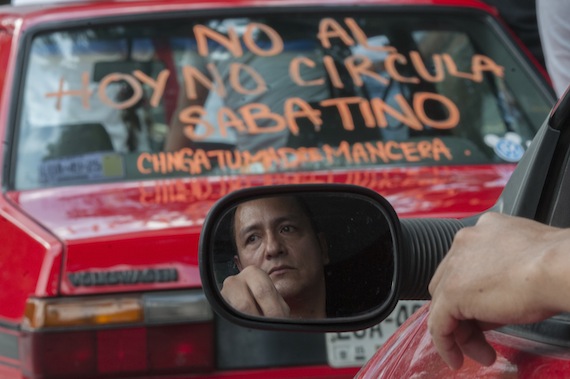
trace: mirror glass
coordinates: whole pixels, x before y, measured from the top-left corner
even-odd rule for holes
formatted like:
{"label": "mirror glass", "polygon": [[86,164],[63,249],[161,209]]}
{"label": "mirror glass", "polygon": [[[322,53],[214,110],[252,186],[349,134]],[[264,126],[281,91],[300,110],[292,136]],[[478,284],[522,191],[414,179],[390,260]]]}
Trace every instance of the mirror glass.
{"label": "mirror glass", "polygon": [[376,202],[357,194],[316,192],[300,194],[296,193],[251,198],[231,207],[217,220],[210,250],[212,268],[217,287],[226,303],[235,310],[248,315],[285,319],[317,319],[355,316],[367,313],[383,304],[393,289],[395,268],[393,230],[388,217]]}

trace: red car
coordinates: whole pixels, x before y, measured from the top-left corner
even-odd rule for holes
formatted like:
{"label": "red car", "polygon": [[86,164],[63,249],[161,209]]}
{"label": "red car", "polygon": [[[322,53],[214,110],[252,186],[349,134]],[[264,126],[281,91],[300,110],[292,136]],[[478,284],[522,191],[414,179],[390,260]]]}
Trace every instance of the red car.
{"label": "red car", "polygon": [[[477,1],[426,0],[306,1],[134,1],[73,2],[0,7],[0,182],[0,378],[185,377],[352,377],[372,353],[359,348],[360,334],[259,331],[229,323],[213,313],[203,293],[198,266],[198,240],[206,214],[219,198],[237,189],[279,184],[310,183],[338,183],[365,186],[388,198],[401,217],[466,217],[492,207],[555,99],[544,73],[489,8]],[[382,324],[385,331],[404,321],[421,302],[399,304],[393,321]],[[382,344],[391,333],[365,340],[368,347]],[[349,341],[349,350],[338,350],[338,340]]]}

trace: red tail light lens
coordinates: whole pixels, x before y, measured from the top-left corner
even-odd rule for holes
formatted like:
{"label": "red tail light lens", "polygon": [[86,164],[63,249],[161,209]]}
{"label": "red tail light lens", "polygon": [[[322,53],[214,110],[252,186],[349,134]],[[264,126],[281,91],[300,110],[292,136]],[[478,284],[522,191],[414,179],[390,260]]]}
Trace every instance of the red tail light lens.
{"label": "red tail light lens", "polygon": [[[23,332],[22,340],[20,346],[20,354],[23,358],[23,367],[24,375],[28,378],[40,377],[45,374],[47,377],[76,378],[82,375],[95,372],[96,368],[96,348],[93,336],[94,332],[77,331],[75,332],[45,333],[35,333]],[[63,359],[66,355],[67,359]]]}
{"label": "red tail light lens", "polygon": [[147,335],[146,328],[131,328],[133,329],[103,330],[97,332],[97,368],[99,373],[145,372],[148,366],[146,357],[147,339]]}
{"label": "red tail light lens", "polygon": [[152,370],[161,371],[175,370],[176,371],[188,371],[191,369],[198,371],[209,371],[214,369],[213,361],[214,351],[214,328],[212,322],[188,325],[174,325],[148,329],[149,341],[148,349],[150,365]]}

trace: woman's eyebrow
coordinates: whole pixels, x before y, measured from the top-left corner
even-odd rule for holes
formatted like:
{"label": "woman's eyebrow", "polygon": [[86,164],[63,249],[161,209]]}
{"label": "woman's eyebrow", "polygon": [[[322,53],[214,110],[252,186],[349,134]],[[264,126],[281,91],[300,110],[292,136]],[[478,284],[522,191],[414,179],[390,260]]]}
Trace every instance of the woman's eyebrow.
{"label": "woman's eyebrow", "polygon": [[273,220],[272,221],[272,225],[276,225],[280,224],[284,222],[293,222],[297,224],[302,224],[303,218],[303,216],[295,213],[296,214],[291,214],[285,215],[278,217]]}
{"label": "woman's eyebrow", "polygon": [[243,237],[253,231],[261,228],[261,226],[259,222],[255,222],[250,224],[249,224],[239,230],[238,236]]}
{"label": "woman's eyebrow", "polygon": [[[293,222],[301,224],[304,218],[304,214],[292,213],[282,215],[270,220],[270,226],[274,227],[284,222]],[[238,231],[237,235],[242,238],[253,231],[262,229],[263,227],[261,222],[254,221],[251,223],[247,224]]]}

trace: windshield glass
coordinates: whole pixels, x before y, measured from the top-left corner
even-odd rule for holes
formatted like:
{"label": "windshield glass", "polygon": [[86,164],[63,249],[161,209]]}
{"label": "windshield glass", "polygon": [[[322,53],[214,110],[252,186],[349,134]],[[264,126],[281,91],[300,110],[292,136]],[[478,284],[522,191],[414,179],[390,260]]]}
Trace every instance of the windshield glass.
{"label": "windshield glass", "polygon": [[368,12],[364,14],[303,14],[213,19],[173,19],[125,23],[37,34],[33,39],[24,72],[23,97],[16,135],[15,189],[28,189],[56,186],[183,176],[188,177],[363,168],[378,166],[454,165],[517,162],[552,106],[529,73],[482,18],[432,14],[428,19],[422,15]]}

